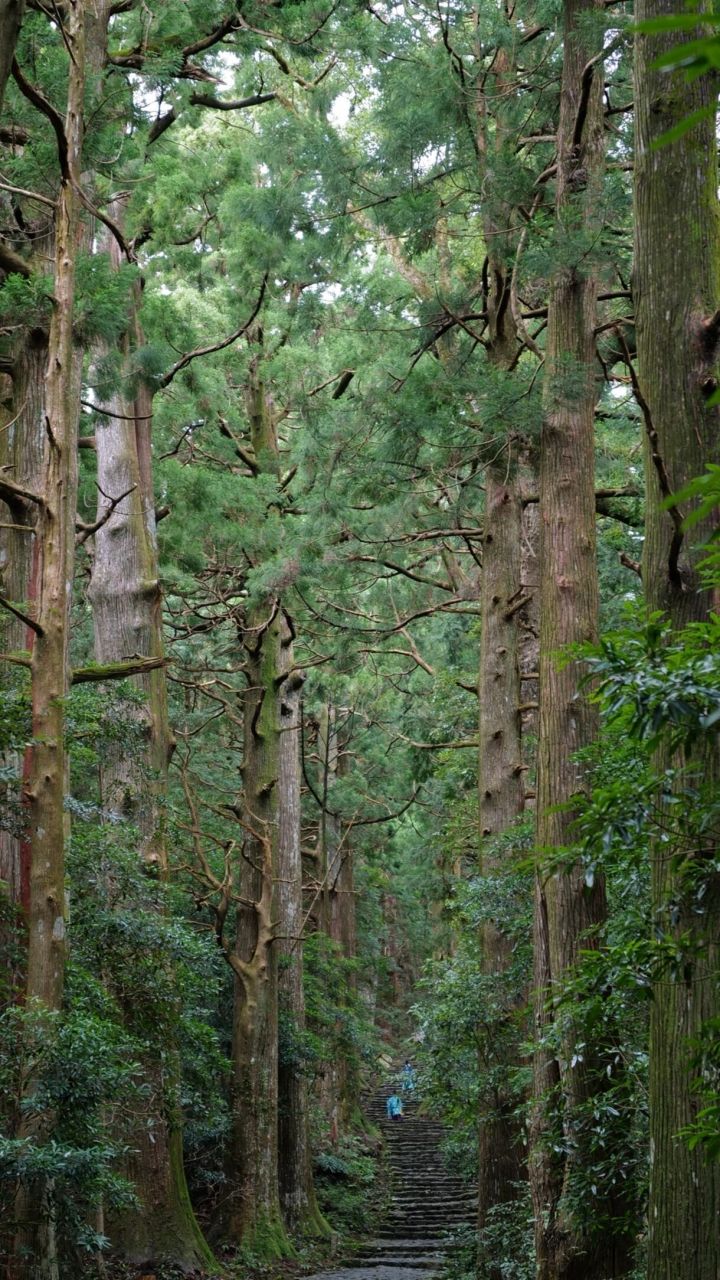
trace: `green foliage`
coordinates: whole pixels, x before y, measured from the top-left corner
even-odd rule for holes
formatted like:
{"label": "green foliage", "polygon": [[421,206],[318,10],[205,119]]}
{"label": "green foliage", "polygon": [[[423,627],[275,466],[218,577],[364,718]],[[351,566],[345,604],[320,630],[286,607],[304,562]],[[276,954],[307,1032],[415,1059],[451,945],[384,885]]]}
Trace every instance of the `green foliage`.
{"label": "green foliage", "polygon": [[[451,957],[427,963],[420,986],[421,1002],[413,1009],[422,1034],[418,1054],[422,1095],[446,1123],[453,1164],[472,1178],[477,1165],[477,1119],[492,1114],[499,1095],[512,1099],[522,1111],[529,1074],[521,1054],[525,1031],[528,973],[531,962],[531,898],[528,873],[512,870],[530,835],[527,823],[522,823],[493,842],[493,858],[502,857],[509,871],[481,876],[475,874],[457,884],[448,910],[457,948]],[[491,922],[509,942],[511,960],[501,973],[489,972],[483,967],[482,925]]]}
{"label": "green foliage", "polygon": [[33,274],[27,277],[14,273],[7,276],[0,291],[0,312],[2,316],[3,324],[45,328],[49,322],[53,293],[53,282],[51,277]]}
{"label": "green foliage", "polygon": [[342,1135],[331,1149],[321,1149],[315,1156],[314,1164],[319,1204],[322,1212],[332,1223],[334,1229],[346,1234],[366,1234],[368,1226],[380,1207],[378,1200],[380,1189],[377,1183],[377,1151],[371,1141],[366,1138],[347,1133]]}
{"label": "green foliage", "polygon": [[374,1044],[374,1031],[356,984],[357,962],[342,956],[337,945],[323,933],[317,932],[308,936],[304,945],[304,977],[306,1012],[309,1030],[295,1048],[305,1071],[321,1072],[324,1065],[341,1060],[345,1063],[349,1072],[358,1071],[363,1062],[372,1059]]}
{"label": "green foliage", "polygon": [[664,737],[673,751],[681,746],[691,750],[720,720],[720,692],[717,685],[720,668],[720,619],[713,615],[707,622],[692,624],[679,633],[673,631],[661,614],[655,614],[638,626],[602,640],[599,654],[589,654],[588,661],[592,675],[599,678],[597,694],[611,718],[625,711],[628,715],[627,731],[637,739],[646,742],[651,749]]}
{"label": "green foliage", "polygon": [[693,1049],[691,1065],[696,1075],[696,1090],[700,1104],[693,1121],[678,1134],[687,1141],[690,1148],[700,1147],[709,1161],[720,1160],[720,1018],[708,1018],[703,1026],[702,1033]]}
{"label": "green foliage", "polygon": [[469,1228],[454,1232],[451,1238],[452,1250],[449,1258],[447,1272],[450,1280],[483,1280],[486,1275],[500,1276],[502,1280],[534,1280],[536,1272],[534,1249],[532,1205],[529,1194],[529,1184],[525,1182],[517,1185],[515,1200],[493,1206],[489,1212],[487,1223],[479,1233]]}
{"label": "green foliage", "polygon": [[130,292],[137,277],[137,268],[127,264],[114,267],[108,254],[89,253],[79,255],[76,267],[76,280],[77,296],[74,314],[74,324],[76,340],[86,346],[98,339],[108,343],[116,342],[127,329]]}
{"label": "green foliage", "polygon": [[[0,1136],[0,1195],[4,1230],[11,1230],[16,1187],[23,1186],[38,1196],[50,1179],[62,1252],[73,1256],[104,1247],[107,1242],[98,1238],[93,1224],[98,1206],[121,1207],[133,1202],[132,1188],[117,1170],[123,1150],[122,1140],[106,1131],[106,1108],[121,1103],[130,1107],[142,1095],[138,1064],[131,1044],[116,1023],[106,1017],[102,1008],[90,1001],[57,1016],[40,1008],[7,1006],[0,1018],[0,1108],[6,1117],[19,1115],[22,1127],[20,1137]],[[24,1086],[29,1078],[34,1082],[30,1093]]]}
{"label": "green foliage", "polygon": [[[625,1004],[637,1005],[638,994],[650,994],[653,981],[685,982],[694,957],[705,946],[704,937],[679,926],[685,908],[699,924],[712,908],[712,887],[717,876],[720,809],[714,777],[707,772],[707,762],[715,748],[720,711],[718,700],[718,618],[712,613],[706,621],[674,630],[659,613],[604,640],[588,657],[598,699],[604,708],[614,732],[626,742],[620,756],[635,752],[638,761],[631,773],[632,793],[620,776],[601,792],[581,823],[591,823],[585,839],[586,857],[591,845],[593,820],[601,819],[601,866],[609,858],[625,869],[623,910],[611,919],[613,929],[626,918],[633,883],[627,876],[635,857],[635,885],[643,869],[648,840],[667,848],[674,886],[672,899],[662,905],[643,941],[636,922],[629,934],[593,961],[594,967],[610,965],[599,989],[613,993],[611,1003],[620,1001],[618,1025],[628,1029],[633,1023]],[[701,1102],[697,1119],[681,1135],[693,1146],[701,1145],[711,1159],[718,1155],[717,1025],[711,1017],[692,1052],[690,1065]],[[711,470],[686,490],[683,498],[701,498],[694,521],[706,515],[715,506],[717,477]],[[668,763],[659,776],[650,766],[650,752],[660,749]],[[616,849],[625,850],[618,864]]]}

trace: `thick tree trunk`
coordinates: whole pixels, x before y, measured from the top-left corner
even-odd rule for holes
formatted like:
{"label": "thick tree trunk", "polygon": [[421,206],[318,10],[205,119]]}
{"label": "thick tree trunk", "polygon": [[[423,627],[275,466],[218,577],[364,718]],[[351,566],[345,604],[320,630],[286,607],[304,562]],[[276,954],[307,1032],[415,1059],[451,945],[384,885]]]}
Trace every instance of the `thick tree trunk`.
{"label": "thick tree trunk", "polygon": [[[242,632],[247,684],[244,702],[243,817],[244,830],[235,949],[231,961],[235,974],[233,1045],[232,1129],[229,1152],[229,1227],[231,1237],[265,1258],[281,1256],[290,1251],[280,1209],[278,1167],[278,949],[274,938],[278,930],[278,880],[281,648],[284,620],[278,599],[269,596],[248,609]],[[279,474],[279,457],[275,423],[262,380],[260,355],[252,360],[247,396],[252,451],[262,474]],[[262,340],[260,332],[253,336],[259,347]]]}
{"label": "thick tree trunk", "polygon": [[[135,655],[163,658],[162,604],[159,580],[150,451],[152,395],[142,387],[133,403],[116,393],[103,407],[95,429],[99,491],[98,520],[105,520],[95,534],[89,598],[92,602],[96,661],[104,665]],[[142,1063],[150,1090],[146,1104],[136,1112],[133,1132],[125,1137],[131,1149],[122,1171],[135,1187],[139,1207],[110,1218],[108,1230],[114,1251],[135,1265],[147,1265],[162,1259],[187,1272],[212,1261],[190,1204],[183,1165],[182,1119],[177,1098],[179,1065],[166,1044]],[[140,856],[152,875],[166,876],[167,854],[164,832],[170,737],[165,670],[161,667],[133,680],[142,699],[124,712],[141,732],[138,749],[128,751],[125,741],[107,751],[100,771],[103,808],[115,811],[139,828]],[[110,236],[104,245],[116,269],[120,264],[117,242]],[[140,337],[133,307],[128,326]],[[117,206],[111,212],[122,223],[122,209]],[[111,499],[126,495],[111,511]],[[122,344],[129,356],[129,334]]]}
{"label": "thick tree trunk", "polygon": [[25,0],[0,0],[0,109],[2,105],[6,86],[9,77],[23,18],[25,6]]}
{"label": "thick tree trunk", "polygon": [[[28,937],[26,1004],[40,1016],[61,1010],[65,968],[65,701],[69,687],[68,641],[75,545],[80,364],[73,340],[76,259],[79,234],[79,206],[75,188],[81,165],[85,76],[84,0],[68,0],[65,10],[65,36],[71,53],[65,126],[67,152],[55,213],[55,251],[53,308],[50,326],[43,417],[45,432],[30,580],[33,586],[27,606],[36,631],[31,660],[33,747],[26,760],[24,783],[29,860]],[[38,1280],[58,1280],[52,1184],[47,1179],[41,1187],[21,1187],[16,1204],[18,1227],[16,1250],[17,1273]],[[31,1100],[37,1086],[31,1070],[22,1083],[25,1105],[19,1136],[41,1140],[53,1123],[51,1115],[33,1112]]]}
{"label": "thick tree trunk", "polygon": [[[558,140],[556,214],[559,232],[578,243],[577,262],[559,267],[552,282],[549,308],[540,471],[540,547],[541,616],[537,842],[540,851],[559,850],[573,842],[573,798],[582,794],[587,784],[574,755],[595,740],[598,714],[580,688],[581,670],[577,662],[558,664],[558,652],[567,646],[598,639],[598,595],[595,538],[594,456],[596,275],[587,253],[587,236],[600,226],[604,158],[602,61],[585,70],[598,53],[591,18],[595,5],[584,0],[565,0],[564,48]],[[573,1028],[568,1026],[556,1066],[541,1045],[537,1053],[531,1170],[539,1280],[605,1280],[626,1273],[628,1241],[608,1230],[593,1233],[589,1214],[582,1222],[571,1210],[573,1176],[587,1162],[592,1115],[589,1103],[601,1086],[592,1044],[576,1055]],[[588,885],[579,866],[564,872],[552,872],[538,889],[536,930],[539,1022],[548,1018],[545,1002],[577,963],[580,947],[593,945],[587,933],[605,920],[606,906],[602,879]],[[550,1123],[546,1109],[554,1107],[560,1130],[554,1141],[564,1154],[559,1157],[542,1138]],[[598,1211],[614,1216],[611,1190],[598,1187]],[[557,1078],[561,1089],[549,1100],[543,1091]]]}
{"label": "thick tree trunk", "polygon": [[[143,437],[150,434],[151,395],[140,391],[135,402],[129,402],[119,393],[103,404],[95,429],[99,498],[97,519],[105,521],[95,534],[89,598],[93,611],[96,662],[104,665],[134,656],[163,658],[162,603],[159,583],[152,478],[145,474],[142,459],[150,450]],[[163,828],[170,741],[165,670],[161,667],[133,679],[143,699],[127,713],[138,726],[143,747],[142,760],[122,742],[105,755],[101,769],[101,785],[104,807],[134,822],[141,832],[143,860],[163,875],[167,867]],[[126,494],[113,510],[111,500]]]}
{"label": "thick tree trunk", "polygon": [[[8,471],[16,484],[33,492],[41,492],[43,484],[44,433],[42,428],[45,397],[44,383],[48,357],[48,333],[38,329],[30,332],[12,361],[12,397],[9,408],[10,427],[2,437]],[[34,504],[18,501],[2,505],[3,521],[15,527],[0,530],[3,593],[24,610],[36,594],[36,585],[33,581],[33,567],[37,565],[34,549],[37,508]],[[23,761],[21,755],[7,763],[18,773],[18,784],[7,784],[7,806],[12,819],[0,833],[0,878],[12,903],[21,907],[26,916],[29,905],[29,846],[22,836],[22,814],[19,809],[20,789]],[[8,652],[32,652],[35,634],[25,623],[9,614],[3,616],[3,644]],[[53,246],[44,241],[43,249],[52,255]]]}
{"label": "thick tree trunk", "polygon": [[[524,554],[538,555],[537,526],[531,523],[520,499],[530,468],[531,448],[525,444],[520,457],[514,456],[514,442],[508,438],[505,454],[486,469],[481,605],[482,629],[478,685],[479,711],[479,874],[496,879],[507,873],[508,853],[500,854],[496,838],[509,829],[525,810],[521,668],[521,628],[529,626],[529,611],[537,608],[537,590],[525,590]],[[515,145],[505,106],[513,101],[515,86],[514,48],[511,41],[497,48],[492,64],[493,78],[481,77],[476,97],[476,136],[482,183],[487,192],[482,218],[487,260],[488,363],[506,377],[516,365],[521,338],[512,299],[515,254],[521,237],[522,220],[493,175],[496,164],[503,164],[508,145]],[[506,1086],[495,1084],[492,1097],[482,1099],[479,1128],[478,1228],[482,1232],[492,1219],[493,1210],[512,1201],[526,1172],[522,1128],[513,1113],[513,1100]],[[507,974],[512,962],[512,944],[499,925],[487,920],[481,929],[482,971],[495,979],[495,989],[508,1023],[513,1017],[522,993],[507,990]],[[480,1071],[500,1081],[514,1054],[501,1035],[485,1046]],[[488,1280],[500,1280],[500,1261],[487,1255],[481,1237],[477,1273]],[[475,54],[480,62],[485,54],[479,45]],[[513,19],[508,13],[508,35]]]}
{"label": "thick tree trunk", "polygon": [[[670,512],[661,510],[662,501],[711,463],[720,463],[720,414],[705,404],[717,378],[720,289],[720,227],[718,211],[715,122],[716,78],[710,75],[692,80],[654,68],[654,60],[680,40],[676,34],[636,37],[635,296],[640,387],[646,404],[646,535],[642,572],[649,610],[664,610],[675,628],[706,617],[718,605],[698,580],[696,545],[711,532],[709,520],[682,537]],[[650,1036],[650,1110],[651,1154],[648,1275],[651,1280],[714,1280],[720,1272],[720,1237],[717,1227],[720,1198],[720,1167],[677,1136],[694,1119],[700,1105],[690,1059],[704,1023],[720,1014],[717,974],[720,957],[720,878],[716,873],[698,880],[698,865],[714,856],[708,847],[675,859],[667,841],[651,848],[653,933],[687,949],[686,979],[673,981],[663,972],[654,987]],[[710,114],[678,141],[656,147],[655,142],[667,130],[702,108]],[[677,11],[669,0],[639,0],[638,20],[665,17]],[[709,781],[720,776],[720,754],[714,741],[698,763]],[[660,769],[687,763],[683,758],[657,760]]]}
{"label": "thick tree trunk", "polygon": [[278,689],[282,619],[277,602],[267,602],[249,612],[244,637],[248,686],[245,696],[244,794],[243,821],[245,825],[237,923],[233,1041],[232,1131],[230,1150],[230,1236],[264,1257],[282,1256],[288,1248],[281,1216],[278,1183],[278,958],[275,938],[277,913],[279,738]]}
{"label": "thick tree trunk", "polygon": [[[485,877],[501,876],[507,868],[492,840],[506,831],[523,811],[525,790],[522,758],[517,616],[522,591],[520,550],[522,510],[516,483],[507,479],[507,466],[503,477],[493,468],[486,471],[481,609],[482,623],[479,687],[479,760],[480,874]],[[494,1207],[515,1199],[524,1164],[521,1135],[508,1093],[499,1086],[481,1104],[479,1131],[479,1178],[478,1227],[482,1232]],[[500,926],[489,920],[482,925],[482,969],[501,984],[512,959],[512,945]],[[503,1066],[489,1043],[480,1066],[483,1074]],[[480,1274],[494,1279],[501,1274],[493,1262],[480,1253]]]}
{"label": "thick tree trunk", "polygon": [[[292,623],[285,615],[281,641],[281,676],[279,711],[280,734],[279,755],[279,807],[278,914],[283,926],[277,940],[279,971],[279,996],[281,1015],[286,1020],[289,1046],[305,1033],[305,1012],[302,934],[303,923],[301,823],[300,698],[304,675],[294,667]],[[281,1204],[286,1222],[291,1229],[305,1235],[326,1235],[330,1231],[318,1210],[313,1182],[309,1130],[308,1086],[302,1063],[290,1050],[279,1062],[279,1179]]]}

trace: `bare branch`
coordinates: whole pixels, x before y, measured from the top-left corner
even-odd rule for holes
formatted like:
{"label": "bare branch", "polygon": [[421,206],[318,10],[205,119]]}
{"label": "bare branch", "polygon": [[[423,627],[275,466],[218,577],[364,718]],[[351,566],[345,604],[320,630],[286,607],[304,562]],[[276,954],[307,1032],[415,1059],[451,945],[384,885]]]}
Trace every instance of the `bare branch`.
{"label": "bare branch", "polygon": [[68,142],[62,117],[55,107],[47,100],[37,87],[31,84],[25,77],[16,59],[12,61],[12,74],[21,92],[35,108],[43,114],[50,122],[56,135],[60,170],[63,180],[68,181],[71,177],[69,163],[69,155]]}
{"label": "bare branch", "polygon": [[153,418],[153,414],[142,415],[130,414],[122,414],[102,408],[93,402],[82,399],[80,401],[81,405],[102,416],[110,417],[115,419],[138,422],[143,421],[148,421]]}
{"label": "bare branch", "polygon": [[12,509],[25,510],[28,504],[35,504],[39,506],[44,506],[44,499],[39,495],[28,489],[0,476],[0,498]]}
{"label": "bare branch", "polygon": [[623,352],[624,361],[629,372],[634,395],[642,414],[649,442],[651,459],[657,475],[660,489],[663,497],[666,501],[668,513],[673,525],[673,533],[668,554],[668,578],[676,585],[682,585],[682,576],[678,567],[680,551],[684,540],[683,517],[678,507],[669,501],[674,491],[664,461],[660,452],[658,433],[653,421],[650,407],[642,392],[622,327],[618,325],[616,332]]}
{"label": "bare branch", "polygon": [[32,274],[32,270],[27,261],[18,254],[4,242],[0,240],[0,269],[4,270],[7,274],[19,274],[28,279]]}
{"label": "bare branch", "polygon": [[39,637],[43,637],[45,634],[44,628],[34,619],[20,610],[4,596],[0,595],[0,606],[6,610],[27,626]]}
{"label": "bare branch", "polygon": [[242,110],[276,100],[278,95],[273,91],[259,92],[240,99],[221,99],[214,95],[195,92],[191,94],[190,101],[192,105],[197,105],[220,111],[231,111]]}
{"label": "bare branch", "polygon": [[119,504],[135,490],[137,486],[133,484],[128,490],[116,497],[111,498],[100,489],[102,496],[106,498],[109,504],[103,515],[90,525],[77,519],[76,523],[77,536],[76,541],[77,546],[83,545],[86,541],[109,521]]}
{"label": "bare branch", "polygon": [[127,678],[134,675],[144,675],[150,672],[167,666],[170,660],[162,655],[150,656],[133,655],[129,657],[110,664],[100,664],[86,667],[76,668],[71,672],[70,681],[72,685],[88,683],[94,683]]}

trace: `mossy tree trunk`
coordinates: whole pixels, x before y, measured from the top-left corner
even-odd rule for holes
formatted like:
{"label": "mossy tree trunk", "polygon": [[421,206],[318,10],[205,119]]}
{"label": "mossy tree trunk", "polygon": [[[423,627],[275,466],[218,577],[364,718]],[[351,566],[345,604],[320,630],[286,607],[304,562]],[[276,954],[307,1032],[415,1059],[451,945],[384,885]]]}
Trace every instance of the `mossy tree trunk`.
{"label": "mossy tree trunk", "polygon": [[[355,896],[353,852],[350,833],[346,830],[338,856],[332,888],[331,905],[331,935],[344,959],[352,962],[357,954],[356,906]],[[356,1123],[360,1115],[360,1080],[359,1063],[356,1056],[342,1055],[338,1061],[336,1070],[337,1124],[339,1131],[348,1130]],[[352,967],[347,973],[346,980],[348,994],[352,999],[357,989],[357,977]]]}
{"label": "mossy tree trunk", "polygon": [[[646,535],[642,569],[648,608],[665,612],[675,629],[704,618],[719,605],[703,587],[698,574],[699,544],[712,531],[710,518],[684,536],[678,528],[678,511],[661,510],[662,501],[720,458],[720,413],[705,403],[717,384],[720,289],[720,224],[718,215],[715,116],[717,86],[714,74],[687,81],[683,74],[657,70],[653,60],[680,42],[677,33],[636,37],[635,265],[634,272],[639,377],[646,428]],[[716,847],[677,850],[665,840],[651,847],[653,935],[686,950],[685,978],[660,973],[652,995],[650,1041],[650,1118],[651,1150],[648,1277],[652,1280],[714,1280],[720,1272],[720,1164],[707,1161],[699,1147],[691,1151],[678,1133],[694,1120],[701,1104],[691,1059],[703,1025],[720,1014],[718,967],[720,959],[720,876],[704,869],[716,855]],[[706,743],[698,760],[659,753],[658,768],[698,766],[708,783],[720,775],[718,746],[716,740]],[[638,20],[666,17],[678,11],[669,0],[640,0]],[[679,140],[655,146],[663,133],[702,109],[707,114]],[[697,13],[713,11],[703,3]]]}
{"label": "mossy tree trunk", "polygon": [[[594,741],[598,727],[597,713],[581,687],[582,667],[578,662],[558,662],[563,647],[598,639],[598,588],[595,544],[594,415],[597,396],[594,335],[598,282],[592,247],[601,228],[604,158],[602,45],[591,0],[566,0],[564,8],[564,44],[557,146],[556,211],[557,234],[566,242],[565,259],[552,276],[549,307],[540,466],[540,699],[538,759],[537,844],[542,856],[573,844],[573,798],[582,796],[588,784],[575,754]],[[531,1167],[539,1280],[604,1280],[627,1273],[629,1242],[622,1229],[594,1232],[591,1211],[581,1217],[573,1210],[574,1179],[591,1160],[592,1099],[603,1087],[597,1046],[589,1042],[576,1054],[576,1029],[567,1018],[552,1052],[540,1041],[536,1055]],[[548,1003],[577,962],[580,948],[594,945],[590,931],[603,923],[607,911],[602,877],[588,883],[580,866],[552,871],[537,884],[536,949],[537,1018],[540,1030],[550,1030]],[[611,1186],[597,1187],[597,1213],[614,1218],[616,1209]],[[568,261],[567,246],[575,245],[575,261]]]}

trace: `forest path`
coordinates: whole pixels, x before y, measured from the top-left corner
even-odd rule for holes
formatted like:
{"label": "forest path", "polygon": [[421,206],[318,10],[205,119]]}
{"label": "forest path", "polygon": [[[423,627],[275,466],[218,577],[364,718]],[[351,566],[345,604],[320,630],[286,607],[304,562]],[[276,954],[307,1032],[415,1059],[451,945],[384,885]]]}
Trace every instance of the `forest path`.
{"label": "forest path", "polygon": [[449,1173],[441,1149],[443,1125],[419,1114],[417,1102],[405,1103],[405,1117],[390,1121],[386,1114],[386,1101],[392,1089],[387,1087],[373,1096],[366,1108],[367,1115],[382,1131],[392,1178],[392,1195],[389,1210],[375,1237],[363,1243],[349,1266],[317,1274],[309,1280],[429,1280],[440,1274],[447,1249],[446,1233],[455,1228],[474,1223],[476,1211],[474,1198],[461,1178]]}

